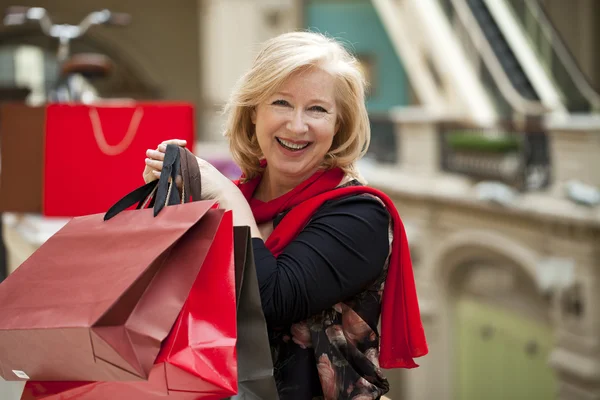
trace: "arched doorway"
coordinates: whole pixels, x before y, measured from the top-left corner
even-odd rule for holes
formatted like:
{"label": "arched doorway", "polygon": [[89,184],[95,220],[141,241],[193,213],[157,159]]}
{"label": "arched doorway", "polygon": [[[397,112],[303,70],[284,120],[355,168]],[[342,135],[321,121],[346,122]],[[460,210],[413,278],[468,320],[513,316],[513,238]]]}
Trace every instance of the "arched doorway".
{"label": "arched doorway", "polygon": [[[499,357],[516,357],[504,365],[515,371],[522,365],[523,348],[535,354],[536,368],[543,372],[541,384],[533,383],[539,379],[532,377],[526,384],[535,387],[546,385],[549,392],[553,392],[557,384],[545,354],[550,347],[554,347],[551,312],[552,308],[551,298],[541,293],[536,282],[541,255],[525,243],[494,231],[483,229],[460,229],[438,236],[439,243],[435,248],[420,278],[431,285],[427,292],[432,302],[427,315],[430,321],[426,329],[430,343],[430,358],[420,378],[420,385],[410,382],[410,393],[420,398],[442,400],[467,400],[479,394],[475,385],[486,380],[495,379],[494,385],[516,386],[510,377],[499,374],[495,354]],[[488,384],[481,389],[486,391],[484,396],[477,399],[520,399],[509,395],[505,396]],[[491,331],[496,333],[495,339],[482,349],[477,341],[489,338]],[[522,368],[518,370],[530,376],[536,374]],[[485,379],[473,374],[486,371]],[[533,340],[537,343],[529,346],[521,342]],[[422,385],[434,379],[437,385]],[[515,331],[511,328],[515,329],[520,341],[514,342]],[[529,333],[525,339],[519,336],[523,332]],[[539,397],[524,397],[528,400]],[[485,370],[482,361],[488,365]]]}
{"label": "arched doorway", "polygon": [[554,340],[553,333],[547,313],[548,307],[537,293],[533,281],[514,265],[492,256],[489,260],[472,262],[462,265],[454,274],[452,284],[455,292],[453,334],[454,400],[506,400],[553,399],[556,388],[554,373],[548,363]]}

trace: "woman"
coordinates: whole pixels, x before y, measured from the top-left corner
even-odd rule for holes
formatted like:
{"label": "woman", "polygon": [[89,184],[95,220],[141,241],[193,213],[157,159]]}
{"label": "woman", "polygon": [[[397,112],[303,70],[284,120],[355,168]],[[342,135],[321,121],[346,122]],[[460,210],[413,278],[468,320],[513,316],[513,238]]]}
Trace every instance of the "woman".
{"label": "woman", "polygon": [[[268,324],[276,378],[281,399],[378,399],[390,388],[379,367],[417,367],[412,358],[428,353],[420,319],[408,247],[401,222],[391,201],[382,193],[363,185],[355,164],[368,148],[370,131],[364,96],[364,78],[354,58],[336,41],[315,33],[295,32],[282,35],[266,42],[249,71],[239,81],[226,107],[228,116],[225,133],[229,140],[233,157],[243,171],[242,179],[231,182],[203,159],[198,159],[202,176],[202,198],[217,200],[222,208],[233,210],[234,224],[250,226],[264,313]],[[156,150],[148,150],[143,179],[148,182],[159,177],[167,142],[186,146],[184,141],[172,140],[161,144]],[[381,347],[378,325],[381,314],[382,318]]]}

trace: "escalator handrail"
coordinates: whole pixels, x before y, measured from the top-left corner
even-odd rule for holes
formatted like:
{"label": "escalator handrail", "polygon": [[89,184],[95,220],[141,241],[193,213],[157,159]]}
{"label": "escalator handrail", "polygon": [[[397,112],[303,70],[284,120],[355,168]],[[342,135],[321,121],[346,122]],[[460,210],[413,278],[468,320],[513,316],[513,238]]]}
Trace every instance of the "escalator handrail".
{"label": "escalator handrail", "polygon": [[531,15],[535,18],[537,23],[542,26],[541,32],[545,35],[553,51],[570,75],[577,89],[591,105],[592,110],[600,111],[600,94],[594,89],[585,75],[578,65],[573,55],[563,41],[557,29],[550,19],[541,5],[532,0],[525,0],[526,6],[532,9]]}
{"label": "escalator handrail", "polygon": [[473,35],[472,42],[475,46],[501,93],[505,98],[514,110],[524,115],[542,115],[550,110],[539,101],[534,101],[524,98],[514,87],[484,34],[465,0],[451,0],[456,13],[454,14],[460,19],[460,23],[464,25],[469,35]]}

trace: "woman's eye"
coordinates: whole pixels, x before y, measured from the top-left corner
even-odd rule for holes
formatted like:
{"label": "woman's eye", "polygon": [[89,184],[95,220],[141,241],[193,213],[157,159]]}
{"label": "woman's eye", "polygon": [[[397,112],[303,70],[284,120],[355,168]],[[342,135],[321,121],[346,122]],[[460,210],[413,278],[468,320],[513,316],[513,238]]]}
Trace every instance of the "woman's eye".
{"label": "woman's eye", "polygon": [[325,112],[325,113],[328,111],[323,108],[324,107],[318,106],[314,106],[310,108],[310,110],[320,112]]}
{"label": "woman's eye", "polygon": [[285,106],[289,106],[289,103],[285,100],[276,100],[271,104],[274,105]]}

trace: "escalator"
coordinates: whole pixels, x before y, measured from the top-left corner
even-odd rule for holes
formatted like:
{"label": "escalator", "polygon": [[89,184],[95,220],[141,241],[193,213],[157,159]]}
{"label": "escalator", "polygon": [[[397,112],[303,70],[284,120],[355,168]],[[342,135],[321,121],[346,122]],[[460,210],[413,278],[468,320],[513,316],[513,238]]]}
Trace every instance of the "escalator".
{"label": "escalator", "polygon": [[536,54],[539,61],[561,94],[563,104],[568,111],[574,113],[587,113],[600,112],[600,95],[595,91],[578,64],[556,28],[538,1],[534,0],[505,0],[514,18],[521,27],[531,46]]}
{"label": "escalator", "polygon": [[496,22],[486,0],[438,0],[439,7],[447,17],[454,35],[477,76],[479,82],[487,93],[494,106],[498,118],[509,120],[515,118],[526,119],[537,118],[547,113],[551,107],[542,100],[537,88],[522,67],[521,61],[514,52],[499,26]]}
{"label": "escalator", "polygon": [[533,101],[539,101],[540,99],[531,82],[525,73],[498,25],[491,14],[484,0],[466,0],[467,3],[473,15],[477,21],[484,35],[494,52],[505,73],[516,91],[524,98]]}

